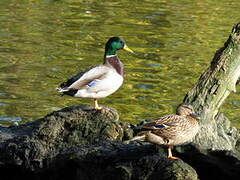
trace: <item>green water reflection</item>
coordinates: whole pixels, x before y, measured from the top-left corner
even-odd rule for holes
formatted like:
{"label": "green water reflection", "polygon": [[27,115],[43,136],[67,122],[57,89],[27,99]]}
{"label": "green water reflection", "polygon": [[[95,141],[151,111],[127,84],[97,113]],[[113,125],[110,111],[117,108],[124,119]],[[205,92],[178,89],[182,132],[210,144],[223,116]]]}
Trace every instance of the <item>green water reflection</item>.
{"label": "green water reflection", "polygon": [[[100,100],[100,104],[116,108],[120,114],[122,120],[134,123],[144,119],[152,119],[167,113],[172,113],[175,108],[182,100],[187,92],[197,80],[202,72],[207,68],[214,53],[226,40],[233,24],[239,21],[239,10],[240,2],[236,0],[231,1],[213,0],[194,1],[190,0],[177,1],[157,0],[153,1],[147,0],[134,0],[130,1],[122,0],[115,1],[89,0],[46,0],[42,1],[28,0],[1,0],[0,5],[0,117],[0,124],[12,124],[11,120],[24,122],[34,120],[60,108],[75,105],[92,105],[92,101],[85,99],[75,99],[67,96],[61,97],[56,93],[55,88],[68,77],[89,66],[101,63],[103,54],[105,41],[112,36],[122,36],[127,42],[128,46],[137,53],[133,56],[124,52],[117,53],[125,65],[126,72],[125,82],[118,92],[107,98]],[[240,127],[240,104],[239,91],[229,97],[222,110],[232,121],[234,125]]]}

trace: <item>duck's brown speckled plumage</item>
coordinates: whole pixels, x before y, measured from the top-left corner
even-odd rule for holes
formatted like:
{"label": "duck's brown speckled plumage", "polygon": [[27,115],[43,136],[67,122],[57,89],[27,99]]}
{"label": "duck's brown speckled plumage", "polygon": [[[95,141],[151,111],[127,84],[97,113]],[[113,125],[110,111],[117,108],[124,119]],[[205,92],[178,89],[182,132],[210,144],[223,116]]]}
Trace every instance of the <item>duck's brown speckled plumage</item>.
{"label": "duck's brown speckled plumage", "polygon": [[197,133],[199,128],[198,122],[196,119],[194,111],[191,105],[181,104],[177,109],[177,110],[176,114],[168,115],[166,115],[157,119],[152,121],[145,124],[141,127],[142,131],[136,135],[133,139],[134,140],[141,140],[150,142],[155,144],[168,146],[170,150],[169,158],[176,158],[171,155],[171,150],[172,146],[181,144],[191,140]]}

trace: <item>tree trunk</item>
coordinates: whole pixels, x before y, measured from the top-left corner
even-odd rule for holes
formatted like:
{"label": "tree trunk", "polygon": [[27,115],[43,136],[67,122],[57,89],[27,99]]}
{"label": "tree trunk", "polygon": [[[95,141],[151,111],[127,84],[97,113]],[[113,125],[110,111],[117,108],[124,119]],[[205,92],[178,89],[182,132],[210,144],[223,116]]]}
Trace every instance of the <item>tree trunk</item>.
{"label": "tree trunk", "polygon": [[240,74],[240,24],[236,24],[233,28],[231,33],[228,39],[225,43],[224,46],[217,51],[208,69],[203,73],[194,87],[189,91],[184,99],[184,102],[192,104],[197,112],[201,114],[201,118],[200,123],[201,127],[198,134],[194,139],[194,143],[202,148],[206,149],[219,150],[234,150],[238,139],[239,133],[236,128],[230,127],[230,122],[223,115],[218,112],[220,107],[231,92],[236,92],[236,84]]}

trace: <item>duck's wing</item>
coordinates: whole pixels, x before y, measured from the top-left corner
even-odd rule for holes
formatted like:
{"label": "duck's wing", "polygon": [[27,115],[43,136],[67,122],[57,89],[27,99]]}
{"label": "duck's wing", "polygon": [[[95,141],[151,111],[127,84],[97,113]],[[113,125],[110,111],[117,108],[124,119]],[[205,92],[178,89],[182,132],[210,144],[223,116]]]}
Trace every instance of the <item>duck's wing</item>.
{"label": "duck's wing", "polygon": [[166,115],[155,120],[150,121],[150,122],[143,125],[142,128],[151,130],[162,129],[168,129],[170,128],[178,125],[179,121],[181,121],[181,117],[177,115],[171,114],[173,115]]}
{"label": "duck's wing", "polygon": [[163,138],[167,143],[171,142],[170,143],[178,136],[178,132],[182,132],[181,131],[184,126],[185,122],[185,118],[182,117],[178,115],[166,115],[152,122],[148,123],[144,125],[144,129],[152,132],[152,133],[157,135]]}
{"label": "duck's wing", "polygon": [[84,86],[89,84],[90,87],[94,81],[94,80],[99,79],[100,79],[105,75],[107,74],[110,69],[106,66],[101,65],[99,66],[95,66],[88,69],[74,76],[67,81],[61,84],[60,87],[62,89],[68,90],[73,89],[77,90]]}

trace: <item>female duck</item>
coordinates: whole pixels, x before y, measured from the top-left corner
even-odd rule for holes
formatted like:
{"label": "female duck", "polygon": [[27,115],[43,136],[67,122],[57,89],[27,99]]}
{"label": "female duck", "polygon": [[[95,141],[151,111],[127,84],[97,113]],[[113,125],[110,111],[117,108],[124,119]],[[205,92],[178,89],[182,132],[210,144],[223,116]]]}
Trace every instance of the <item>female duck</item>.
{"label": "female duck", "polygon": [[168,158],[173,159],[179,159],[176,157],[172,156],[172,154],[171,150],[174,145],[177,145],[182,144],[190,140],[197,134],[199,127],[197,119],[200,115],[195,114],[192,105],[182,104],[177,108],[176,112],[176,116],[175,114],[170,115],[166,115],[155,120],[149,122],[145,124],[141,127],[141,132],[140,132],[130,141],[135,140],[148,141],[148,142],[160,145],[166,145],[168,148]]}
{"label": "female duck", "polygon": [[106,97],[115,92],[123,83],[124,67],[122,63],[119,59],[116,54],[117,50],[123,49],[132,53],[134,52],[130,49],[129,49],[122,38],[116,37],[111,37],[107,42],[105,46],[104,63],[101,65],[92,67],[76,75],[69,79],[65,82],[61,84],[59,88],[57,88],[58,91],[64,94],[76,97],[85,98],[89,98],[94,99],[95,107],[96,110],[101,110],[99,109],[103,108],[98,105],[97,99]]}

